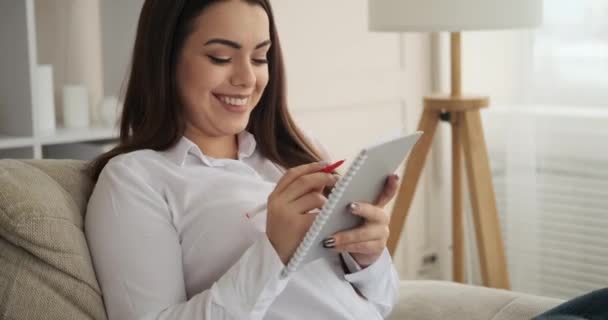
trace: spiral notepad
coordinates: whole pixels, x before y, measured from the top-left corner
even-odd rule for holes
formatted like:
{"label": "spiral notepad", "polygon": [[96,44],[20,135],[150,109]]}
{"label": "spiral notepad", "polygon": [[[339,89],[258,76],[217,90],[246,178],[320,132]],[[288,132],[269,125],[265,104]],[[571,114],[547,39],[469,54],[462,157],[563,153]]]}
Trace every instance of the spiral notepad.
{"label": "spiral notepad", "polygon": [[323,206],[292,257],[282,272],[282,276],[285,277],[296,270],[301,265],[325,257],[329,257],[337,253],[322,246],[322,240],[339,231],[353,228],[361,224],[363,219],[352,214],[348,208],[351,202],[364,202],[373,203],[382,191],[387,177],[394,172],[403,161],[411,148],[415,145],[422,133],[417,132],[413,134],[391,139],[362,149],[347,170],[344,176],[340,178],[329,196],[325,205]]}

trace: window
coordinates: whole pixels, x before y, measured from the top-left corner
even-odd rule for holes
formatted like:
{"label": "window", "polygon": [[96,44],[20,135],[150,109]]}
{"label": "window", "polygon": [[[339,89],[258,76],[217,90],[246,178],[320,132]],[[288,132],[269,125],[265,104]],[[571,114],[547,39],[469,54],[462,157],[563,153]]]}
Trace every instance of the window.
{"label": "window", "polygon": [[599,288],[608,287],[608,133],[608,0],[545,0],[545,16],[543,26],[536,32],[532,45],[532,53],[526,57],[531,60],[530,88],[526,106],[505,108],[500,112],[493,112],[488,115],[486,128],[494,183],[513,290],[546,296],[568,299]]}
{"label": "window", "polygon": [[544,20],[542,28],[536,33],[534,48],[533,75],[531,98],[536,102],[546,104],[598,106],[606,106],[608,102],[608,1],[602,0],[544,0]]}

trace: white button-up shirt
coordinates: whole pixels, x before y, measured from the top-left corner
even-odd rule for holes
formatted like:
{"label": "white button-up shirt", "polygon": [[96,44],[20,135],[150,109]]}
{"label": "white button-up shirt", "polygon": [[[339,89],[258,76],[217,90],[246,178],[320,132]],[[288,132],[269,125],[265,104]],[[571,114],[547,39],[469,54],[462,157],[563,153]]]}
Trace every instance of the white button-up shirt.
{"label": "white button-up shirt", "polygon": [[285,279],[280,277],[283,264],[265,234],[266,214],[262,213],[249,220],[244,214],[265,202],[285,170],[261,155],[257,149],[254,137],[246,131],[238,135],[238,159],[216,159],[204,155],[196,144],[184,137],[172,148],[166,151],[141,150],[117,156],[108,163],[101,174],[90,199],[85,222],[85,230],[109,319],[380,319],[388,314],[396,299],[398,278],[387,251],[373,264],[361,270],[349,254],[342,254],[350,272],[346,275],[337,254],[334,260],[320,259],[305,265]]}

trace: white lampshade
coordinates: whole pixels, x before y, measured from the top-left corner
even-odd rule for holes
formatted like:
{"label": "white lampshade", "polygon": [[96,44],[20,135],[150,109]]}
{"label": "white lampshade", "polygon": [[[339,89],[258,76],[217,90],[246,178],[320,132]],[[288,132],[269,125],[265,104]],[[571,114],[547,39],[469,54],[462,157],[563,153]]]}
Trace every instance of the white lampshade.
{"label": "white lampshade", "polygon": [[368,0],[369,11],[369,29],[375,31],[423,31],[427,32],[446,31],[455,32],[467,30],[505,29],[516,28],[528,28],[540,25],[542,21],[542,0]]}

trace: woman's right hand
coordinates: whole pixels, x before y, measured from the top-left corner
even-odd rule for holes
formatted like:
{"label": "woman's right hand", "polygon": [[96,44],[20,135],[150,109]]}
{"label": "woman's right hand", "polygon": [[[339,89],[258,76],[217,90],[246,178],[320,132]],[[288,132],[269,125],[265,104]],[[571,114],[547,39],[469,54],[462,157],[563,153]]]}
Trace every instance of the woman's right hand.
{"label": "woman's right hand", "polygon": [[319,171],[327,164],[324,162],[316,162],[295,167],[288,170],[278,182],[275,188],[268,198],[266,232],[267,236],[281,260],[286,265],[317,215],[308,212],[313,209],[322,207],[328,199],[323,194],[323,189],[327,186],[332,186],[336,183],[336,179],[332,174]]}

